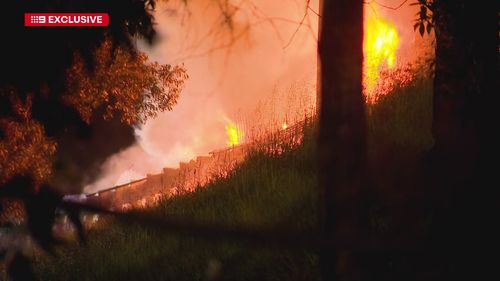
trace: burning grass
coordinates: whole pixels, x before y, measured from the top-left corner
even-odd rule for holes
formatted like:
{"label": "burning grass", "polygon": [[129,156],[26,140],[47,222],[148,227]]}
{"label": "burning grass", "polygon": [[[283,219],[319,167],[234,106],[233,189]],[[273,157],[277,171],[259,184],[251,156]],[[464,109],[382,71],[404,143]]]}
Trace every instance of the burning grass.
{"label": "burning grass", "polygon": [[[41,280],[208,280],[217,275],[222,280],[319,280],[319,267],[317,254],[305,251],[289,251],[252,248],[231,242],[216,243],[196,238],[171,234],[167,230],[146,228],[111,220],[106,227],[90,231],[88,246],[68,245],[58,248],[58,257],[38,256],[35,268]],[[278,138],[270,138],[270,144],[280,148],[280,152],[257,145],[249,155],[248,159],[226,177],[213,181],[204,188],[179,196],[174,197],[149,211],[151,215],[180,217],[190,221],[230,225],[271,226],[283,226],[304,231],[313,230],[317,222],[317,172],[315,160],[316,148],[314,140],[315,121],[307,121],[299,128],[303,137],[299,145],[292,141],[277,144]],[[426,76],[414,78],[405,88],[396,87],[391,94],[381,97],[377,103],[368,105],[369,145],[369,157],[374,164],[380,157],[384,159],[388,171],[375,178],[375,185],[387,185],[391,167],[402,167],[400,159],[388,158],[380,151],[388,151],[392,154],[419,156],[430,146],[431,94],[432,85]],[[390,228],[389,219],[375,211],[372,216],[375,229]]]}

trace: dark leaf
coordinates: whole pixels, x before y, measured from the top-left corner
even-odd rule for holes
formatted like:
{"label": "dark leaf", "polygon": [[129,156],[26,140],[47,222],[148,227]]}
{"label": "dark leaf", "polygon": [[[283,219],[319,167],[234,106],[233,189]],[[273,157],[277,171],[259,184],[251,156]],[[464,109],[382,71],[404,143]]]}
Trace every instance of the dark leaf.
{"label": "dark leaf", "polygon": [[424,20],[427,19],[427,8],[423,6],[422,6],[419,13],[420,15],[420,19]]}
{"label": "dark leaf", "polygon": [[419,21],[415,23],[413,27],[414,29],[415,32],[416,30],[420,24],[420,21]]}
{"label": "dark leaf", "polygon": [[431,23],[427,23],[426,29],[428,34],[430,34],[432,30],[433,26]]}
{"label": "dark leaf", "polygon": [[423,23],[424,22],[420,23],[419,30],[420,35],[423,37],[425,31],[425,27]]}

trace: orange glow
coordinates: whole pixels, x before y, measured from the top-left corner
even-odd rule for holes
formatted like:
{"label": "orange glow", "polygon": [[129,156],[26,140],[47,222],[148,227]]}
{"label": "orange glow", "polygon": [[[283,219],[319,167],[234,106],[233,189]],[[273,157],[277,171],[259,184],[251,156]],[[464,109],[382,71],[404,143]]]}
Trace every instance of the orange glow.
{"label": "orange glow", "polygon": [[231,146],[237,145],[241,142],[243,135],[243,133],[233,121],[228,120],[228,124],[225,127],[228,138],[228,145]]}
{"label": "orange glow", "polygon": [[284,130],[288,128],[288,127],[287,123],[283,123],[282,125],[282,129]]}
{"label": "orange glow", "polygon": [[393,69],[396,65],[396,57],[399,46],[399,36],[394,24],[391,22],[378,16],[368,15],[365,11],[364,36],[364,45],[363,43],[364,59],[363,82],[365,90],[365,94],[369,96],[373,95],[373,91],[380,77],[380,71],[386,69]]}

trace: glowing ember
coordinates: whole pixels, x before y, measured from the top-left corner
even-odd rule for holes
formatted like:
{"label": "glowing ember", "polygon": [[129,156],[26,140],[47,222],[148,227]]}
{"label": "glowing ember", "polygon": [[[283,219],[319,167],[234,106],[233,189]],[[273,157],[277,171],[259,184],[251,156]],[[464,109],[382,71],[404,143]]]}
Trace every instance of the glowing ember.
{"label": "glowing ember", "polygon": [[237,145],[239,144],[243,136],[243,132],[238,128],[234,122],[230,121],[228,121],[228,123],[225,127],[228,138],[228,145],[232,146]]}
{"label": "glowing ember", "polygon": [[282,128],[283,130],[284,128],[284,130],[288,128],[288,127],[287,123],[283,123]]}
{"label": "glowing ember", "polygon": [[391,69],[395,67],[396,63],[396,53],[399,46],[399,36],[394,24],[379,17],[370,16],[366,15],[364,31],[364,74],[363,81],[367,95],[371,95],[377,83],[380,76],[379,72],[385,68]]}

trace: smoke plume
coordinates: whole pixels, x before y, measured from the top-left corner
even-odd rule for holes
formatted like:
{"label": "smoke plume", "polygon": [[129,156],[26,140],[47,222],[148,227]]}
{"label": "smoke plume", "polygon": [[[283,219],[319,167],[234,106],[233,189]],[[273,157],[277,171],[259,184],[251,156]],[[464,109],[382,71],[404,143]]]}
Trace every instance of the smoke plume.
{"label": "smoke plume", "polygon": [[[150,59],[161,63],[184,64],[190,77],[178,103],[172,111],[163,113],[143,126],[135,129],[136,143],[106,160],[101,169],[102,173],[99,179],[85,188],[86,193],[144,177],[148,173],[159,173],[163,167],[177,167],[179,161],[187,161],[197,156],[206,154],[212,150],[228,146],[225,125],[230,120],[243,127],[280,125],[297,119],[306,109],[315,104],[316,65],[317,55],[318,0],[311,1],[307,7],[305,0],[271,1],[267,0],[227,1],[194,0],[190,1],[169,1],[159,4],[154,14],[160,39],[152,48],[140,41],[137,46],[149,55]],[[394,22],[401,36],[400,59],[410,61],[416,57],[411,51],[419,39],[412,30],[416,8],[407,4],[395,11],[371,3],[364,7]]]}
{"label": "smoke plume", "polygon": [[[86,186],[85,192],[95,191],[143,177],[148,173],[159,173],[163,167],[177,167],[180,161],[187,161],[199,155],[204,155],[212,150],[228,146],[225,128],[229,119],[241,126],[249,127],[253,123],[268,124],[273,120],[288,118],[306,103],[314,104],[316,73],[316,39],[318,18],[315,13],[318,9],[318,1],[311,1],[309,10],[302,1],[214,1],[204,0],[200,1],[188,1],[186,5],[179,1],[169,1],[158,5],[155,12],[159,41],[151,48],[139,41],[137,46],[149,55],[150,59],[161,63],[184,64],[190,77],[177,104],[172,111],[162,113],[158,117],[135,129],[136,143],[107,159],[101,168],[101,176],[93,183]],[[306,91],[293,100],[283,93]]]}

